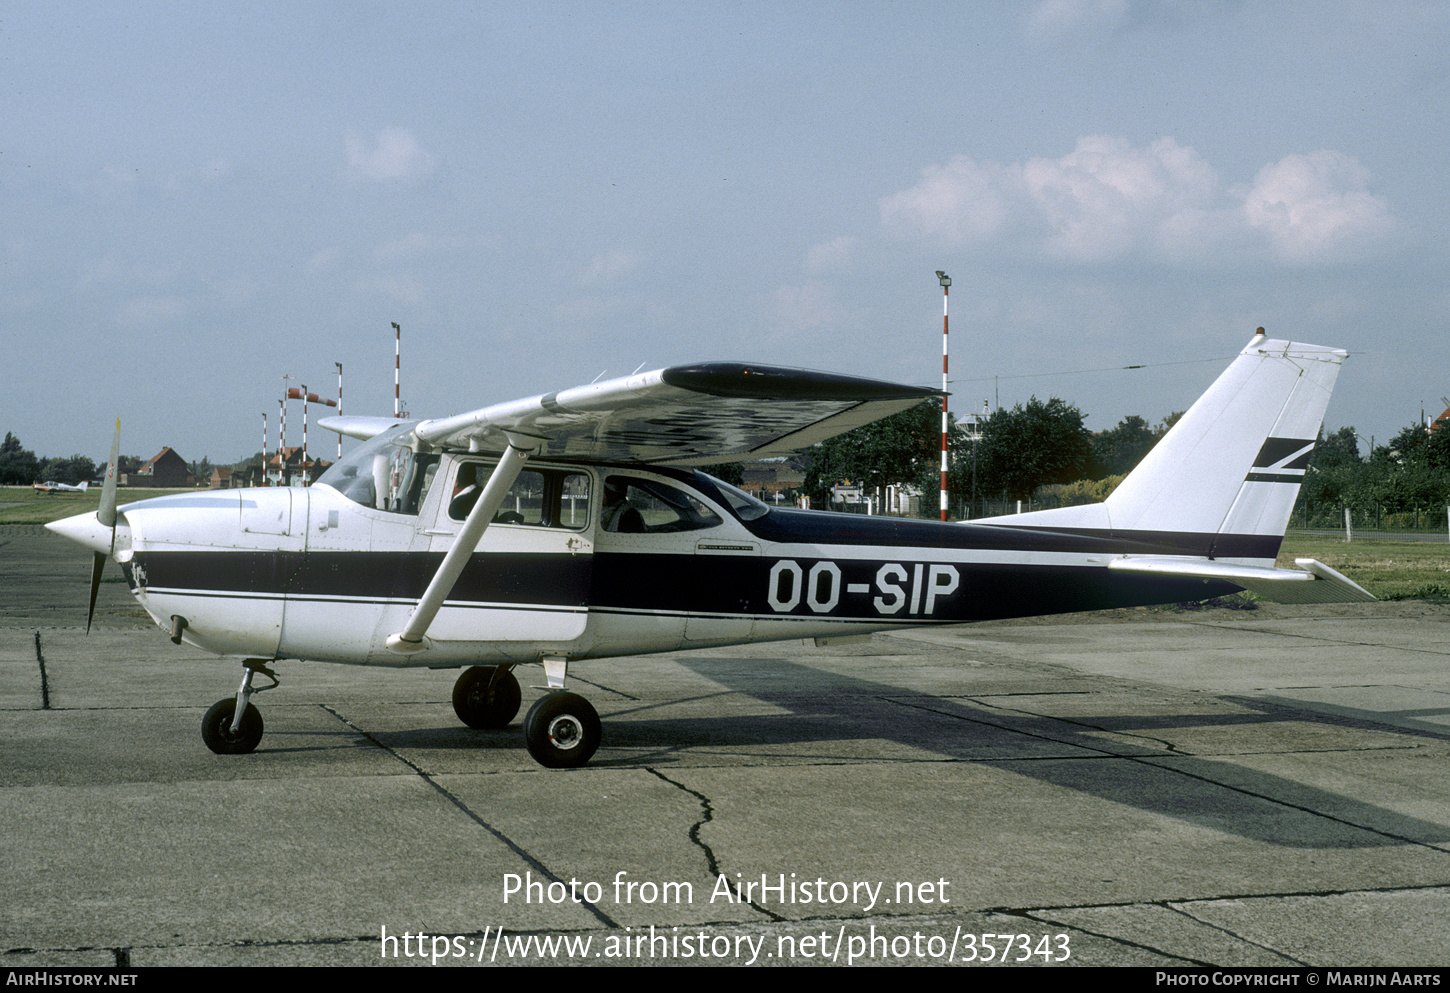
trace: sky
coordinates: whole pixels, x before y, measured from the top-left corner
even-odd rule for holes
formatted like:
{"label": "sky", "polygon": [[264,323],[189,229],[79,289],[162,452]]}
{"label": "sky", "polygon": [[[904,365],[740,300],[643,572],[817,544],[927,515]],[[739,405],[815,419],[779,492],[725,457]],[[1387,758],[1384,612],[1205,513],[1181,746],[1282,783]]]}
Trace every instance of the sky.
{"label": "sky", "polygon": [[[1190,404],[1261,325],[1270,335],[1350,350],[1325,422],[1381,443],[1450,396],[1450,269],[1445,168],[1450,139],[1450,6],[1439,2],[1054,0],[1018,3],[847,2],[136,2],[12,4],[0,11],[0,370],[0,426],[40,456],[105,455],[119,415],[123,453],[149,457],[168,445],[188,460],[236,461],[276,442],[279,399],[288,385],[334,398],[342,362],[345,414],[392,414],[394,321],[402,325],[402,402],[412,416],[437,417],[672,363],[738,359],[940,386],[942,294],[934,271],[949,272],[952,411],[1056,396],[1078,406],[1095,432],[1136,414],[1153,423]],[[288,445],[300,443],[301,403],[288,409]],[[335,452],[335,438],[312,429],[308,445]]]}

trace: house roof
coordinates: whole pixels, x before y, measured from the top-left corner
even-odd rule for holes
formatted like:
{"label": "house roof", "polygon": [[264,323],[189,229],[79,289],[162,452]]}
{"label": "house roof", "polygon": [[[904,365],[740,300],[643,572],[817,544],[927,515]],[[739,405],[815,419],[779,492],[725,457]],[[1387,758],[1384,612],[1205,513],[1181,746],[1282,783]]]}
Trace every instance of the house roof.
{"label": "house roof", "polygon": [[184,464],[184,460],[173,450],[168,447],[164,448],[143,465],[138,472],[144,473],[148,473],[152,471],[157,463],[165,457],[169,453]]}

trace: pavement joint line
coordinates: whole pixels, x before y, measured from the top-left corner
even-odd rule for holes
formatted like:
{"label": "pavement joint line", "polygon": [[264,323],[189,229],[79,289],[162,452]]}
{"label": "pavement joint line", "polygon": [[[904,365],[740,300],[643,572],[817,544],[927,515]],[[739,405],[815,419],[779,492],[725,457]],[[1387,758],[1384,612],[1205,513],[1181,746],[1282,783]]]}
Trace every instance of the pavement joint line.
{"label": "pavement joint line", "polygon": [[[1316,634],[1308,634],[1207,620],[1182,622],[1190,625],[1210,628],[1216,630],[1248,631],[1257,634],[1311,641],[1330,645],[1374,648],[1387,647],[1364,642],[1327,637]],[[1450,651],[1403,645],[1389,647],[1396,650],[1438,656],[1450,656]]]}
{"label": "pavement joint line", "polygon": [[[483,819],[456,795],[434,779],[433,775],[394,749],[384,744],[373,735],[358,726],[327,704],[320,704],[322,708],[347,727],[361,735],[375,746],[411,770],[425,783],[453,805],[463,814],[494,837],[527,863],[531,867],[547,877],[551,881],[567,885],[566,881],[551,871],[546,865],[501,831]],[[588,909],[593,916],[607,927],[616,928],[620,926],[595,905],[581,898],[579,904]]]}
{"label": "pavement joint line", "polygon": [[636,697],[629,698],[643,704],[640,706],[610,713],[611,720],[627,715],[635,715],[645,711],[672,707],[677,705],[715,699],[726,696],[743,696],[748,694],[728,689],[689,697],[671,699],[650,703],[646,703]]}
{"label": "pavement joint line", "polygon": [[641,698],[613,688],[605,684],[585,679],[576,675],[569,677],[577,682],[585,684],[603,692],[614,694],[624,699],[632,701],[639,701]]}
{"label": "pavement joint line", "polygon": [[[1039,733],[967,715],[951,713],[937,708],[913,704],[905,701],[882,697],[887,701],[906,707],[922,710],[969,723],[978,724],[1056,744],[1099,753],[1097,756],[1080,756],[1076,758],[1093,758],[1097,757],[1114,758],[1122,757],[1118,753],[1091,745],[1068,742]],[[1029,711],[1017,710],[983,702],[982,707],[991,707],[1000,711],[1049,720],[1061,720],[1065,723],[1074,723],[1048,715],[1034,714]],[[970,697],[956,697],[950,699],[964,699],[974,703],[979,702],[978,698]]]}
{"label": "pavement joint line", "polygon": [[1426,883],[1408,886],[1358,887],[1354,888],[1263,892],[1237,892],[1195,897],[1163,897],[1151,900],[1135,899],[1108,902],[1064,904],[1018,908],[1004,906],[971,908],[975,911],[1025,916],[1063,911],[1120,909],[1138,906],[1157,906],[1171,909],[1176,905],[1187,907],[1203,903],[1282,899],[1351,896],[1362,894],[1392,894],[1443,891],[1450,893],[1450,883]]}
{"label": "pavement joint line", "polygon": [[[1203,782],[1269,803],[1295,810],[1339,824],[1406,844],[1442,852],[1447,851],[1438,844],[1406,837],[1364,825],[1276,797],[1270,796],[1170,765],[1161,764],[1162,756],[1123,755],[1085,745],[1058,741],[1091,751],[1102,751],[1101,758],[1118,759],[1144,764]],[[1153,741],[1158,739],[1129,732],[1117,732],[1083,722],[1051,715],[1034,714],[1029,711],[998,707],[998,709],[1034,717],[1055,720],[1104,733],[1121,734]],[[1042,735],[960,715],[943,714],[966,721],[996,727],[1049,741],[1057,740]],[[1169,757],[1205,758],[1199,754],[1179,751],[1163,742],[1169,751]],[[931,708],[919,707],[932,712],[942,713]],[[1086,760],[1094,756],[1081,756]]]}
{"label": "pavement joint line", "polygon": [[49,694],[48,680],[42,646],[41,632],[36,630],[34,640],[39,673],[42,705],[41,710],[51,710]]}
{"label": "pavement joint line", "polygon": [[[1039,911],[1014,911],[999,909],[994,912],[1009,916],[1019,916],[1037,923],[1070,929],[1124,947],[1138,949],[1204,968],[1212,967],[1216,963],[1170,952],[1158,947],[1104,932],[1096,931],[1078,924],[1068,924],[1042,917],[1034,916]],[[1122,906],[1133,906],[1141,904],[1130,903]],[[1073,909],[1071,908],[1050,908],[1054,909]],[[1050,909],[1040,912],[1050,913]]]}
{"label": "pavement joint line", "polygon": [[[690,841],[704,853],[708,872],[718,880],[724,880],[729,885],[729,879],[721,869],[717,858],[713,850],[700,836],[700,831],[703,825],[713,820],[713,805],[706,795],[668,777],[653,767],[645,766],[645,770],[661,780],[694,797],[700,802],[702,815],[692,826],[688,834]],[[788,920],[751,899],[744,902],[754,910],[772,920],[780,923]]]}
{"label": "pavement joint line", "polygon": [[[999,906],[965,907],[950,914],[881,915],[886,922],[902,917],[946,918],[964,913],[1022,918],[1042,925],[1068,929],[1126,947],[1130,947],[1206,967],[1220,967],[1219,963],[1202,961],[1054,918],[1060,912],[1156,907],[1178,913],[1197,923],[1215,929],[1287,959],[1285,952],[1263,946],[1189,913],[1186,909],[1203,903],[1351,896],[1362,894],[1397,894],[1450,890],[1450,884],[1431,883],[1414,886],[1395,886],[1348,889],[1218,894],[1213,896],[1020,907]],[[186,948],[283,948],[376,943],[374,934],[303,939],[248,939],[120,946],[24,946],[0,949],[0,956],[49,952],[109,951],[127,960],[137,949],[156,950]],[[777,918],[772,922],[795,926],[810,926],[823,921],[838,922],[836,917],[808,916],[796,918]],[[513,934],[586,934],[589,928],[553,929],[523,928]],[[759,928],[760,922],[716,922],[701,926]],[[487,937],[488,931],[460,932],[466,937]],[[617,930],[619,925],[605,924]]]}
{"label": "pavement joint line", "polygon": [[1172,771],[1182,776],[1210,784],[1273,804],[1302,812],[1329,821],[1402,843],[1444,853],[1445,849],[1436,844],[1399,835],[1395,833],[1356,823],[1350,820],[1283,799],[1270,796],[1186,770],[1158,764],[1161,760],[1151,756],[1124,756],[1130,761]]}
{"label": "pavement joint line", "polygon": [[1198,925],[1210,928],[1226,935],[1237,941],[1256,947],[1303,967],[1308,967],[1309,963],[1293,957],[1278,949],[1264,944],[1216,923],[1206,920],[1188,912],[1188,910],[1172,904],[1164,904],[1165,909],[1185,917]]}

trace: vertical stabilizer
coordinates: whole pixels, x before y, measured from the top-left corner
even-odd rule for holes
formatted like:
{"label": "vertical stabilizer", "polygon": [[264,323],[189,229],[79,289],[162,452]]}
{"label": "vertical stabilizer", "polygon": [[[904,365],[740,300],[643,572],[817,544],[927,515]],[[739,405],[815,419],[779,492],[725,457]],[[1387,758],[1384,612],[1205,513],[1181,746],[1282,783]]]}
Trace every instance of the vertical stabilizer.
{"label": "vertical stabilizer", "polygon": [[1266,339],[1259,335],[1111,495],[1106,504],[1113,528],[1283,535],[1293,506],[1345,352],[1325,347]]}
{"label": "vertical stabilizer", "polygon": [[990,522],[1039,528],[1103,529],[1115,532],[1187,533],[1250,536],[1283,536],[1345,352],[1327,347],[1268,339],[1259,334],[1102,504],[994,518]]}

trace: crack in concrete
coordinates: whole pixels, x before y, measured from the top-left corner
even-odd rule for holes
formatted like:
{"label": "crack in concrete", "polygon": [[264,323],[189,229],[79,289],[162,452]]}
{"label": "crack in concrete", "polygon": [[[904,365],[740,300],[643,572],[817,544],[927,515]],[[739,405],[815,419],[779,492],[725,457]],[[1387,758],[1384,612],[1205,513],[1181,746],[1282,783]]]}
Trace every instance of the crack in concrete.
{"label": "crack in concrete", "polygon": [[[704,853],[708,873],[717,879],[725,881],[727,888],[730,884],[728,877],[721,868],[719,861],[712,849],[700,836],[700,832],[704,825],[712,821],[714,812],[713,805],[707,796],[672,779],[652,767],[646,766],[645,770],[670,785],[695,798],[700,804],[702,813],[700,818],[692,825],[688,835],[690,842]],[[788,919],[776,914],[751,899],[739,901],[771,920],[777,922],[787,922]]]}
{"label": "crack in concrete", "polygon": [[[559,883],[567,888],[568,882],[553,872],[544,864],[503,832],[486,821],[476,813],[458,796],[436,781],[431,774],[403,755],[379,741],[375,736],[359,727],[328,705],[320,704],[321,708],[343,724],[409,769],[468,818],[495,838],[550,881]],[[605,926],[615,928],[620,926],[592,902],[580,898],[578,902]]]}

